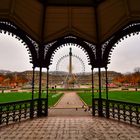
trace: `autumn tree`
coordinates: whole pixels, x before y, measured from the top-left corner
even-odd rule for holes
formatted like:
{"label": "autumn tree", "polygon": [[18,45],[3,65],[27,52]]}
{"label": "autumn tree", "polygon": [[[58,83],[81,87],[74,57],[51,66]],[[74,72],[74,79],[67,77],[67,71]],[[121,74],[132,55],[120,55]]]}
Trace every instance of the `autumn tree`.
{"label": "autumn tree", "polygon": [[138,85],[139,87],[140,85],[140,67],[136,67],[134,70],[134,74],[133,74],[135,81]]}
{"label": "autumn tree", "polygon": [[135,86],[137,85],[140,86],[140,67],[136,67],[138,68],[135,68],[133,73],[122,74],[119,76],[115,77],[113,81],[116,83],[120,83],[122,85],[125,83]]}
{"label": "autumn tree", "polygon": [[122,86],[125,80],[124,77],[124,75],[120,75],[116,77],[112,80],[116,83],[121,84],[121,86]]}

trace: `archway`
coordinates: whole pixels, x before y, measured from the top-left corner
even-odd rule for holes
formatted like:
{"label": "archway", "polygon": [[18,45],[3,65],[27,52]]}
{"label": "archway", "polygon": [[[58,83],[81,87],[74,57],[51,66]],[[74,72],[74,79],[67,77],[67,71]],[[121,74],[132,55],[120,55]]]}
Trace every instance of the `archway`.
{"label": "archway", "polygon": [[60,47],[65,44],[69,44],[70,43],[78,46],[82,48],[83,48],[83,49],[87,55],[87,56],[89,59],[89,64],[91,65],[95,64],[93,65],[96,65],[96,47],[88,42],[84,41],[84,40],[74,36],[68,36],[60,38],[59,39],[53,42],[46,45],[45,50],[45,59],[44,63],[45,62],[44,66],[47,66],[45,65],[49,66],[51,63],[51,58],[53,55],[53,54],[55,51],[56,50]]}
{"label": "archway", "polygon": [[[140,31],[140,22],[138,21],[134,22],[133,22],[126,25],[115,33],[113,36],[104,43],[102,45],[102,61],[104,62],[105,66],[104,65],[106,72],[106,83],[107,81],[106,85],[107,85],[108,83],[107,74],[108,64],[109,64],[111,59],[110,58],[113,51],[116,46],[117,46],[118,42],[122,42],[120,41],[123,40],[126,38],[131,36],[132,35],[136,35],[134,34],[138,35]],[[108,99],[108,87],[106,86],[107,96]]]}
{"label": "archway", "polygon": [[[27,55],[29,59],[27,62],[30,62],[33,66],[33,76],[34,74],[34,68],[37,64],[38,58],[38,47],[37,43],[30,38],[27,34],[22,31],[22,30],[12,23],[8,21],[0,21],[0,34],[1,32],[4,36],[6,34],[8,38],[8,36],[12,38],[16,38],[14,39],[17,40],[19,44],[18,45],[22,44],[22,47],[26,47],[23,49],[26,49],[27,53]],[[32,95],[30,97],[30,117],[32,118],[34,114],[33,113],[33,102],[32,102],[34,98],[34,77],[33,79],[31,78],[32,91]],[[23,115],[22,113],[22,116],[18,116],[20,115],[14,113],[11,117],[3,120],[0,117],[0,124],[3,123],[9,123],[10,119],[13,119],[13,122],[16,119],[20,120]],[[16,81],[14,84],[10,84],[13,85],[9,87],[15,88],[18,85]],[[22,78],[21,77],[20,75],[19,77],[15,71],[15,76],[14,78],[18,80],[18,77]],[[8,56],[7,53],[10,53],[11,55],[12,51],[10,52],[10,50],[7,50],[6,57],[11,57],[10,56],[10,55]],[[4,116],[3,108],[3,105],[1,105],[1,111]],[[17,90],[13,89],[15,90],[9,90],[12,91],[16,92],[19,90],[15,89]],[[17,102],[14,100],[15,104],[19,104],[18,103],[18,100]],[[27,108],[23,109],[23,113],[24,111],[26,112],[27,110],[25,109]],[[27,107],[27,105],[25,102],[25,106]],[[9,44],[9,48],[10,46],[12,44]],[[14,53],[19,53],[15,51]],[[27,117],[27,114],[24,116]],[[21,105],[20,108],[21,109],[22,109]],[[21,53],[20,53],[21,55],[23,54]],[[21,101],[19,101],[19,102],[23,102]],[[13,105],[12,102],[11,105]],[[1,37],[1,33],[0,35]],[[20,45],[19,47],[21,47]],[[18,57],[17,59],[19,59]],[[21,72],[21,69],[20,70]],[[15,107],[14,108],[15,110]],[[2,115],[1,116],[2,118]]]}
{"label": "archway", "polygon": [[[37,52],[38,47],[37,43],[34,41],[19,28],[17,26],[10,22],[6,21],[2,20],[4,21],[0,21],[0,33],[4,34],[3,35],[3,37],[6,33],[8,38],[8,34],[10,38],[11,35],[11,39],[14,38],[16,39],[14,40],[18,40],[21,44],[22,42],[23,47],[25,46],[26,49],[28,54],[27,54],[29,58],[29,60],[28,61],[33,64],[33,66],[34,68],[37,63],[37,59],[38,51]],[[7,53],[11,54],[12,52],[11,50],[11,53],[9,49],[8,51],[8,47],[6,51],[8,52],[5,54],[7,58],[8,57],[10,56],[7,56]],[[19,43],[18,45],[20,45]],[[4,49],[6,49],[5,47]],[[15,51],[14,53],[16,53]],[[14,59],[14,56],[13,57]]]}
{"label": "archway", "polygon": [[[94,63],[96,66],[96,55],[95,57],[96,50],[95,46],[81,39],[74,36],[68,36],[64,37],[53,42],[46,45],[44,55],[45,53],[45,58],[43,62],[43,67],[46,67],[47,69],[47,76],[48,78],[49,76],[49,66],[51,63],[51,61],[55,51],[60,48],[64,45],[64,46],[68,44],[72,44],[78,47],[82,48],[82,49],[86,54],[89,59],[88,58],[89,62],[88,62],[93,68]],[[47,78],[47,87],[46,85],[47,89],[46,89],[47,91],[47,97],[48,97],[48,81],[49,79]],[[92,81],[92,93],[93,91],[93,87],[94,89],[93,82],[93,78]],[[48,98],[45,99],[49,100],[48,99]],[[47,109],[48,111],[48,106]],[[92,70],[93,72],[93,69]]]}
{"label": "archway", "polygon": [[[102,45],[102,52],[103,50],[102,54],[103,53],[102,57],[103,61],[104,62],[106,66],[105,65],[106,73],[108,68],[108,64],[110,64],[111,59],[111,55],[114,49],[117,45],[118,43],[122,41],[126,38],[130,37],[132,35],[138,35],[140,31],[140,22],[136,21],[137,22],[133,22],[126,25],[121,29],[116,32],[111,38]],[[107,91],[107,98],[108,96],[108,89],[106,89]],[[108,85],[108,81],[107,81],[108,79],[106,78],[107,83]],[[108,88],[107,86],[106,88]]]}
{"label": "archway", "polygon": [[[103,56],[102,54],[103,62],[107,65],[105,66],[106,74],[106,100],[105,102],[102,100],[104,103],[102,104],[105,104],[106,110],[105,116],[108,117],[117,118],[118,120],[122,120],[126,121],[126,117],[129,122],[130,120],[130,123],[135,122],[139,123],[138,122],[138,117],[135,117],[136,114],[139,114],[139,111],[131,110],[131,106],[133,106],[134,105],[129,102],[125,101],[121,101],[117,103],[117,99],[115,100],[114,98],[114,104],[108,97],[108,78],[107,71],[109,62],[110,64],[111,58],[111,54],[113,53],[114,47],[117,47],[117,44],[126,38],[130,37],[132,35],[138,35],[140,31],[140,23],[138,22],[134,22],[125,26],[120,30],[114,34],[111,38],[102,45],[102,50]],[[130,108],[128,109],[126,109],[127,104]],[[119,104],[121,104],[123,107],[123,109],[121,108]],[[119,111],[115,114],[115,109]],[[136,108],[140,105],[138,104],[135,105],[137,106]],[[124,90],[129,90],[126,88],[124,88]],[[123,112],[123,114],[121,113],[119,112]],[[131,114],[133,111],[133,115]],[[124,78],[122,77],[121,77],[122,79]],[[128,114],[125,113],[127,112]],[[104,110],[103,112],[105,112]],[[114,111],[111,111],[112,110]]]}

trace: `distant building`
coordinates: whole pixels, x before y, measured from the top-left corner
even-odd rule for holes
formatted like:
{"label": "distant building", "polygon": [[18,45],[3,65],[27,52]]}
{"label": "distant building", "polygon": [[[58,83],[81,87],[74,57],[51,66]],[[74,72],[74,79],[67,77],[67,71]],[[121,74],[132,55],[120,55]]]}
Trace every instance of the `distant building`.
{"label": "distant building", "polygon": [[[30,87],[32,86],[32,71],[26,71],[22,72],[10,72],[9,76],[11,77],[5,76],[9,74],[4,72],[5,80],[3,77],[3,81],[1,77],[0,86],[6,86],[13,87],[13,84],[14,86],[16,82],[16,87],[18,86],[23,87],[21,86]],[[49,87],[54,87],[56,86],[63,87],[63,85],[65,82],[66,78],[68,74],[67,72],[59,71],[50,71],[49,74]],[[87,72],[89,73],[83,73],[75,74],[76,80],[76,81],[78,84],[79,85],[91,85],[91,77],[92,79],[91,73]],[[109,83],[113,83],[113,79],[118,76],[122,74],[112,71],[108,71],[108,81]],[[42,75],[42,86],[45,87],[46,87],[46,82],[47,76],[46,72],[43,72]],[[38,87],[39,85],[39,71],[36,71],[35,74],[35,87]],[[98,74],[96,71],[94,74],[94,85],[97,86],[98,86]],[[101,77],[102,82],[102,86],[105,86],[106,79],[105,78],[105,72],[102,72]]]}
{"label": "distant building", "polygon": [[[49,86],[51,87],[55,87],[53,86],[58,85],[62,86],[66,79],[66,77],[68,73],[60,71],[61,72],[57,72],[53,71],[49,73]],[[92,79],[91,73],[87,72],[89,73],[84,73],[76,74],[77,82],[81,85],[91,85],[91,77]],[[113,83],[113,79],[118,76],[122,74],[120,73],[119,73],[112,71],[108,71],[108,81],[109,83]],[[26,77],[30,82],[32,79],[32,71],[27,71],[23,72]],[[45,72],[43,72],[42,75],[42,85],[45,86],[46,84],[46,79],[47,77]],[[39,71],[35,72],[35,83],[36,87],[38,85],[39,77],[39,72],[37,72]],[[95,85],[98,85],[98,72],[95,72],[94,75],[94,81]],[[105,72],[102,72],[101,77],[102,81],[102,85],[105,85],[105,80],[106,82],[105,76]]]}

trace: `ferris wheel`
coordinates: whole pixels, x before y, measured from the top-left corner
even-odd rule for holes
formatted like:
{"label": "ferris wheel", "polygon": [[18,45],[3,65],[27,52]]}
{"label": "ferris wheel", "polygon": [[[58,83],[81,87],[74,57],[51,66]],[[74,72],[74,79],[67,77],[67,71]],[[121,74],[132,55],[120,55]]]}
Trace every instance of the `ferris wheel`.
{"label": "ferris wheel", "polygon": [[[79,56],[75,55],[72,54],[72,73],[74,74],[78,74],[86,72],[85,71],[85,65],[83,61]],[[56,71],[60,71],[69,72],[69,66],[70,68],[69,59],[69,55],[65,55],[61,57],[56,64]]]}

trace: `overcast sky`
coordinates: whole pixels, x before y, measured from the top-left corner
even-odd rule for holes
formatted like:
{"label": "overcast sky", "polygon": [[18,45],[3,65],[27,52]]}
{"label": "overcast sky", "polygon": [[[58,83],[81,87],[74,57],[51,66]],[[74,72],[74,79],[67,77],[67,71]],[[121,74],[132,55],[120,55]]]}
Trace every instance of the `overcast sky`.
{"label": "overcast sky", "polygon": [[29,56],[27,50],[23,44],[21,42],[10,35],[0,34],[0,69],[4,70],[17,71],[21,71],[28,70],[32,69],[32,64],[29,63]]}
{"label": "overcast sky", "polygon": [[109,70],[113,70],[123,73],[129,72],[133,72],[135,67],[140,67],[140,35],[137,35],[133,36],[129,37],[131,38],[127,38],[120,42],[115,48],[112,53],[111,57],[111,61],[110,65],[107,66],[109,66]]}
{"label": "overcast sky", "polygon": [[[2,34],[0,34],[0,70],[3,69],[3,70],[20,71],[31,70],[32,68],[32,64],[29,63],[29,56],[27,51],[25,47],[22,43],[13,37],[8,35]],[[111,58],[111,62],[109,65],[109,70],[111,70],[124,73],[129,72],[133,72],[134,68],[136,67],[140,67],[140,35],[135,35],[120,42],[117,46],[112,53]],[[56,53],[53,60],[54,60],[54,62],[52,66],[51,65],[50,70],[56,70],[56,63],[60,57],[61,57],[68,54],[70,46],[66,46],[65,46],[57,52]],[[88,65],[87,58],[84,52],[80,49],[74,46],[71,46],[72,48],[73,54],[78,55],[84,61],[85,65],[86,71],[90,71],[91,69],[90,65],[89,67]]]}

